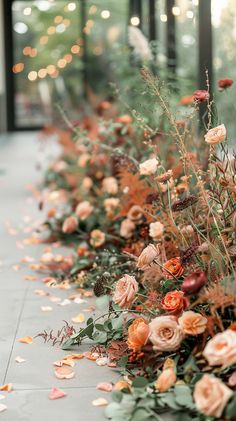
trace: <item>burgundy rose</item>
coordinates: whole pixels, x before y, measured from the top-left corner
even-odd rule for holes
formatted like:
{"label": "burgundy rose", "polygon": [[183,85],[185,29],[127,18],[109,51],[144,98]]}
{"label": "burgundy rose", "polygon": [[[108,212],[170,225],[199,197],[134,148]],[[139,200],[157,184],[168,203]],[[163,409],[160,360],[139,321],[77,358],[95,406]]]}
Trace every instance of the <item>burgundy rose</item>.
{"label": "burgundy rose", "polygon": [[233,79],[227,78],[222,79],[218,80],[218,86],[221,91],[228,88],[232,86],[234,82]]}

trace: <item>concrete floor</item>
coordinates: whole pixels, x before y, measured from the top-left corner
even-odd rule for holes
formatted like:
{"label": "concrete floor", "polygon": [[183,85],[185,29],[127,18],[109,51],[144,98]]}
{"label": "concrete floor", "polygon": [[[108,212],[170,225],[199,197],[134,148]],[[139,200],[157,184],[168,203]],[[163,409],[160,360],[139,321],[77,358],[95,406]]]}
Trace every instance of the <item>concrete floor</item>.
{"label": "concrete floor", "polygon": [[[40,338],[34,340],[31,345],[19,343],[18,339],[26,335],[34,336],[45,329],[56,329],[63,324],[62,320],[72,321],[70,319],[92,303],[77,304],[73,303],[63,307],[49,301],[48,297],[35,296],[34,289],[43,289],[63,299],[70,295],[72,291],[62,291],[56,290],[50,291],[40,280],[28,281],[23,278],[32,274],[27,267],[22,265],[20,271],[15,271],[13,266],[18,264],[25,255],[38,259],[42,253],[43,246],[27,246],[23,249],[16,246],[16,242],[28,235],[21,232],[40,216],[35,202],[25,187],[28,183],[35,183],[40,177],[35,168],[35,164],[39,146],[36,133],[20,133],[0,136],[0,283],[0,385],[7,383],[13,383],[13,391],[9,393],[0,392],[5,398],[0,403],[7,405],[7,410],[0,414],[1,421],[49,421],[66,419],[70,421],[97,421],[106,419],[103,414],[104,408],[92,406],[92,401],[99,397],[104,397],[109,400],[109,394],[96,390],[96,385],[100,382],[117,380],[118,376],[117,372],[106,367],[99,367],[94,362],[84,359],[77,362],[75,368],[75,378],[68,380],[59,380],[54,376],[53,362],[61,359],[68,352],[44,343]],[[64,398],[52,401],[47,397],[52,387],[58,387],[64,390],[68,395]],[[40,306],[52,306],[53,310],[49,312],[43,312]],[[26,362],[19,364],[14,360],[18,356],[24,358]],[[9,231],[9,227],[16,229],[18,233]],[[89,345],[83,345],[83,351],[89,349]]]}

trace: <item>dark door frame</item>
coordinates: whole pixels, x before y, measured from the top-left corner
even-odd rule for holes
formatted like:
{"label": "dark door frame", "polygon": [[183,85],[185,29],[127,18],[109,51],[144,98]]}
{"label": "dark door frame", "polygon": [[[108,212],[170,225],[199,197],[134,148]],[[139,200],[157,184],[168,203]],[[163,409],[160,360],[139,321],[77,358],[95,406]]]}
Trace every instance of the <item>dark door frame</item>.
{"label": "dark door frame", "polygon": [[[12,70],[14,63],[14,50],[13,29],[12,8],[12,4],[14,0],[3,0],[4,41],[5,67],[5,74],[6,96],[6,121],[7,131],[11,132],[14,131],[29,131],[38,130],[42,129],[42,126],[38,126],[36,125],[31,127],[27,126],[16,126],[15,115],[15,102],[14,98],[15,88],[15,81],[14,74]],[[82,37],[84,38],[83,26],[85,22],[86,16],[86,0],[80,0],[82,7],[84,11],[82,15],[84,22],[82,25]],[[20,1],[28,1],[26,0],[17,0]]]}

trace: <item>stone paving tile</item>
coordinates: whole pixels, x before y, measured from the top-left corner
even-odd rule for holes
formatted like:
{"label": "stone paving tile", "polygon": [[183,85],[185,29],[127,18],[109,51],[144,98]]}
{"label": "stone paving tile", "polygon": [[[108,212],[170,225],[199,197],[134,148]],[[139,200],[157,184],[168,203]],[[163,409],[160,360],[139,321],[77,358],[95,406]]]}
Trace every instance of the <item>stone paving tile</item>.
{"label": "stone paving tile", "polygon": [[1,413],[1,421],[52,421],[56,420],[60,421],[64,420],[73,421],[100,421],[105,420],[104,413],[104,407],[95,407],[91,404],[93,400],[102,397],[109,400],[109,394],[99,391],[94,390],[94,388],[75,389],[71,388],[63,389],[67,393],[67,397],[52,401],[48,399],[49,389],[37,391],[28,390],[22,391],[14,391],[6,395],[6,400],[0,401],[9,407],[5,412]]}

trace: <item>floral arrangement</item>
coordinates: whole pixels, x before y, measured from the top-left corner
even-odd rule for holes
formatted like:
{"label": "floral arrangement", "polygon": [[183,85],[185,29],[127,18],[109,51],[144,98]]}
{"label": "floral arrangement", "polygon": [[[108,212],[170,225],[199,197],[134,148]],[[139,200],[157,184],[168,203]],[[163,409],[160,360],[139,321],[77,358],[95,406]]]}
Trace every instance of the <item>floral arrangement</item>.
{"label": "floral arrangement", "polygon": [[[197,91],[190,97],[181,100],[177,117],[171,112],[165,87],[144,68],[142,76],[162,111],[162,120],[158,128],[151,128],[146,121],[135,114],[105,119],[98,119],[70,127],[71,132],[58,132],[63,146],[63,154],[49,169],[45,178],[49,206],[44,228],[48,241],[59,241],[71,247],[71,255],[56,259],[51,255],[42,256],[42,267],[58,282],[67,280],[81,287],[92,287],[102,314],[98,318],[89,317],[85,326],[68,338],[62,346],[65,350],[89,337],[96,344],[99,356],[107,356],[112,367],[120,367],[124,378],[117,383],[112,394],[113,401],[106,409],[106,416],[112,420],[161,420],[162,413],[172,413],[180,419],[205,421],[217,419],[236,420],[236,306],[235,274],[236,268],[236,158],[227,146],[227,131],[225,125],[217,120],[214,103],[208,91]],[[203,139],[197,134],[196,124],[199,107],[205,105],[207,112],[207,122]],[[234,81],[226,79],[219,82],[219,88],[223,90],[230,87]],[[49,202],[56,199],[60,204],[52,207]]]}

